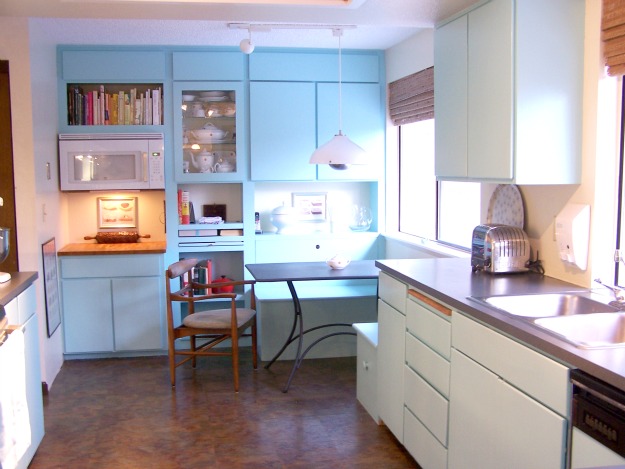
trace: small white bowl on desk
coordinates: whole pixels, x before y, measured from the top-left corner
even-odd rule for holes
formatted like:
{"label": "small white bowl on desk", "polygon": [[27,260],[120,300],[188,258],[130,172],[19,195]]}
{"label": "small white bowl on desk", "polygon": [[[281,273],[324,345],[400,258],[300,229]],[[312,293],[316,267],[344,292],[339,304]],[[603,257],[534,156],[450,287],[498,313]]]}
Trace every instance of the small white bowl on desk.
{"label": "small white bowl on desk", "polygon": [[345,268],[350,264],[351,260],[343,256],[337,255],[327,260],[326,263],[329,266],[334,270],[341,270]]}

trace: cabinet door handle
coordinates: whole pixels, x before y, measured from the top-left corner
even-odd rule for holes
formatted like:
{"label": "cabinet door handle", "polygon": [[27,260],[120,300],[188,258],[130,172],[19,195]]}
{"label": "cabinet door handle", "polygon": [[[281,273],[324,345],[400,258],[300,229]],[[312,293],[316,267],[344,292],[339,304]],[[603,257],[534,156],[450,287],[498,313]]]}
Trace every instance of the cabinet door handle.
{"label": "cabinet door handle", "polygon": [[408,293],[409,295],[428,305],[432,307],[443,314],[447,316],[451,316],[452,310],[416,291],[409,288]]}

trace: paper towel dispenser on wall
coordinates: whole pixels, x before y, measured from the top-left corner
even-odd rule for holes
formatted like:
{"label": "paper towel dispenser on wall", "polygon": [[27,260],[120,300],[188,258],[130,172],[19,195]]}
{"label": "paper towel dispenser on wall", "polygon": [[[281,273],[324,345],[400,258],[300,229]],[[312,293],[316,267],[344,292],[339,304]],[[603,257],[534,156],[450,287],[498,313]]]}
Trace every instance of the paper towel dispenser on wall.
{"label": "paper towel dispenser on wall", "polygon": [[564,208],[556,217],[555,224],[555,234],[561,260],[567,263],[575,265],[582,270],[587,270],[590,227],[590,205],[582,204],[568,204]]}

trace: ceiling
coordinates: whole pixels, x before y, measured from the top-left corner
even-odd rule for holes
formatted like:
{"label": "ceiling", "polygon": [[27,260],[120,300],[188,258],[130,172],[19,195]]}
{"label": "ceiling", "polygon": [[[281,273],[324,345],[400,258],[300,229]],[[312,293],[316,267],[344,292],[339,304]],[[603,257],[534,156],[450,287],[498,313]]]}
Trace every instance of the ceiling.
{"label": "ceiling", "polygon": [[[228,23],[278,23],[320,25],[356,25],[355,29],[345,30],[342,41],[343,47],[358,49],[386,49],[406,39],[424,28],[431,28],[438,22],[476,3],[481,0],[352,0],[348,2],[341,0],[0,0],[0,16],[47,18],[65,25],[67,19],[98,19],[94,24],[103,23],[107,30],[111,27],[129,27],[139,29],[144,25],[154,28],[154,23],[143,20],[158,20],[157,27],[163,32],[172,28],[192,36],[201,31],[204,41],[208,40],[211,45],[234,45],[247,36],[247,31],[228,28]],[[319,29],[275,29],[270,31],[254,32],[251,40],[256,46],[321,47],[336,47],[337,41],[330,31]],[[126,20],[113,23],[106,20]],[[70,24],[78,24],[72,20]]]}

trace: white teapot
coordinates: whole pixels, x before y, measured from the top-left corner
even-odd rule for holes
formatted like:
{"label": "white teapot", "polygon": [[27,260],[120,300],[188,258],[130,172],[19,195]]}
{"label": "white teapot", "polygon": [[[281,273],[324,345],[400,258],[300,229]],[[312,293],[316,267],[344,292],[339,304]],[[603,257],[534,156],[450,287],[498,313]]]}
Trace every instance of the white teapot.
{"label": "white teapot", "polygon": [[347,257],[336,254],[333,258],[327,260],[326,263],[329,266],[334,270],[339,270],[343,269],[349,265],[351,261]]}
{"label": "white teapot", "polygon": [[228,136],[228,132],[210,123],[208,123],[200,129],[195,130],[191,132],[196,140],[201,141],[223,140]]}
{"label": "white teapot", "polygon": [[215,163],[214,171],[219,173],[223,173],[234,172],[235,168],[233,164],[231,162],[227,161],[221,161],[216,164]]}
{"label": "white teapot", "polygon": [[206,151],[202,151],[196,156],[191,153],[192,163],[195,169],[202,173],[212,172],[214,167],[214,154],[210,152]]}

